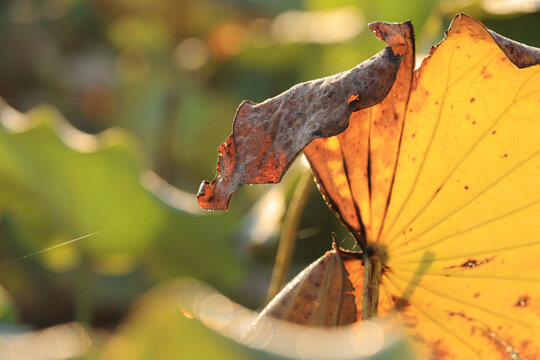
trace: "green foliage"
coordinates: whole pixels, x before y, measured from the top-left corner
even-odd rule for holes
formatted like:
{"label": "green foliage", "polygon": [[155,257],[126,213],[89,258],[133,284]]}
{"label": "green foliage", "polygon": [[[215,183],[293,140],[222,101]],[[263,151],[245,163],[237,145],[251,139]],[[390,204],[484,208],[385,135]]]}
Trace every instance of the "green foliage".
{"label": "green foliage", "polygon": [[[234,282],[240,273],[242,263],[235,260],[234,250],[227,239],[234,223],[234,214],[214,217],[201,215],[195,205],[194,195],[181,193],[182,197],[173,207],[162,201],[151,189],[158,191],[159,179],[156,175],[149,175],[139,144],[134,137],[120,129],[111,129],[97,136],[80,133],[59,116],[57,111],[49,107],[39,107],[23,116],[4,104],[0,114],[0,169],[0,205],[6,250],[2,255],[5,261],[53,247],[74,239],[83,238],[74,243],[44,252],[26,263],[47,270],[40,275],[43,286],[32,290],[37,298],[49,298],[53,289],[82,292],[83,296],[73,295],[85,304],[84,295],[89,297],[99,305],[111,302],[121,305],[145,288],[149,282],[177,275],[195,275],[224,284]],[[3,281],[12,287],[16,298],[22,297],[38,281],[34,276],[18,278],[12,273],[2,272]],[[83,280],[80,271],[92,280],[92,291],[77,283]],[[215,234],[208,225],[221,222],[222,232]],[[127,277],[123,283],[116,281],[116,290],[107,285],[119,276]],[[23,262],[5,266],[25,268]],[[59,285],[55,279],[65,279]]]}
{"label": "green foliage", "polygon": [[[76,246],[87,252],[90,257],[94,253],[107,253],[124,252],[139,254],[147,249],[171,214],[167,208],[140,185],[139,170],[134,157],[135,142],[120,130],[111,130],[99,137],[79,133],[59,117],[58,113],[52,109],[44,107],[35,109],[29,113],[27,121],[18,118],[18,123],[26,122],[27,131],[10,132],[4,128],[0,133],[0,167],[2,186],[1,202],[4,215],[20,235],[17,241],[24,253],[30,252],[87,234],[113,227]],[[65,142],[74,142],[86,152],[81,152],[69,146]],[[62,140],[55,132],[55,128],[64,135]],[[123,225],[124,221],[130,221],[129,226]]]}

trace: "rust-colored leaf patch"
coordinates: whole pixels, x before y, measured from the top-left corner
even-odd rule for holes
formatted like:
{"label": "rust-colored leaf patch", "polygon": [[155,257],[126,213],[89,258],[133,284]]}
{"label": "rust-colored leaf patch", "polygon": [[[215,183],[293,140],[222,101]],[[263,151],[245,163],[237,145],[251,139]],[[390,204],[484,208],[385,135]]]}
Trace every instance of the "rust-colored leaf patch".
{"label": "rust-colored leaf patch", "polygon": [[300,151],[314,139],[337,135],[347,128],[352,113],[379,103],[384,99],[392,87],[400,67],[405,40],[400,32],[396,32],[396,28],[388,24],[380,23],[374,25],[381,38],[385,38],[389,45],[377,55],[348,71],[321,79],[299,84],[279,95],[260,104],[244,101],[237,110],[233,126],[233,134],[218,149],[219,155],[217,169],[219,175],[210,182],[204,181],[199,189],[198,200],[202,208],[212,210],[224,210],[228,208],[229,200],[233,192],[244,184],[274,183],[279,182],[285,170]]}

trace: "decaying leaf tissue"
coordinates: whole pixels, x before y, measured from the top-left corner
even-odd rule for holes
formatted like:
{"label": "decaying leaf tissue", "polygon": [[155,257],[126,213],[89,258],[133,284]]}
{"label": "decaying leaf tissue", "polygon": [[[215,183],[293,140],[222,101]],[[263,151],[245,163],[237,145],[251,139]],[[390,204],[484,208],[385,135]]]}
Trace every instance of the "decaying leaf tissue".
{"label": "decaying leaf tissue", "polygon": [[[278,182],[296,154],[304,150],[325,200],[356,239],[364,257],[343,256],[337,247],[306,270],[262,313],[313,326],[340,325],[362,320],[362,308],[369,316],[395,316],[421,358],[442,359],[539,358],[540,348],[540,235],[537,224],[540,207],[540,50],[512,41],[490,31],[472,17],[457,15],[443,41],[434,47],[416,71],[413,25],[409,24],[372,23],[371,29],[389,45],[373,58],[347,72],[298,85],[260,104],[242,102],[236,115],[231,136],[219,148],[218,177],[201,185],[198,201],[204,209],[227,209],[231,193],[244,184]],[[320,283],[331,277],[323,295],[305,293],[306,282]],[[298,303],[298,312],[291,313],[290,302]],[[374,299],[361,302],[374,294]]]}

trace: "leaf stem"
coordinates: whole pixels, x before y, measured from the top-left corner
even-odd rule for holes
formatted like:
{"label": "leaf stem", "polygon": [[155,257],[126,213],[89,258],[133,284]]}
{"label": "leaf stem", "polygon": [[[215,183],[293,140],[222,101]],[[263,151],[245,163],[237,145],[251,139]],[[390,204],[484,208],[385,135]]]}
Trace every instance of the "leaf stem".
{"label": "leaf stem", "polygon": [[371,249],[368,248],[363,254],[363,258],[365,269],[365,273],[363,289],[362,310],[362,320],[366,320],[372,318],[376,318],[377,316],[379,293],[382,269],[382,263],[379,254]]}
{"label": "leaf stem", "polygon": [[267,294],[266,303],[270,302],[277,294],[284,285],[290,266],[295,247],[300,219],[308,199],[313,182],[311,171],[305,171],[302,175],[295,189],[285,215],[274,266],[270,285]]}

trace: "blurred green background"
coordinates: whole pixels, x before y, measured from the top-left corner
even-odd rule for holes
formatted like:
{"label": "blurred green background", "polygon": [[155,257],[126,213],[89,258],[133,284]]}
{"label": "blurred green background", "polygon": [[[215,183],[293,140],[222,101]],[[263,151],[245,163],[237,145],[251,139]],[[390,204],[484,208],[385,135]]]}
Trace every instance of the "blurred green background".
{"label": "blurred green background", "polygon": [[[298,161],[280,185],[247,187],[237,192],[227,213],[204,213],[198,209],[194,196],[202,179],[213,178],[218,146],[229,135],[236,107],[245,98],[259,103],[297,83],[347,70],[375,54],[384,46],[365,26],[372,21],[413,21],[420,56],[441,39],[455,13],[465,12],[504,36],[538,47],[539,1],[339,0],[112,0],[17,0],[0,2],[0,96],[5,102],[0,107],[0,338],[75,321],[74,333],[84,333],[89,345],[75,355],[87,358],[153,359],[186,358],[259,359],[271,356],[249,350],[224,339],[195,321],[184,318],[167,289],[172,279],[190,276],[206,282],[236,302],[253,309],[262,308],[269,283],[283,215],[304,167]],[[291,277],[330,248],[330,233],[335,230],[345,247],[352,241],[313,187],[301,221]],[[11,261],[50,247],[54,248],[18,261]],[[72,358],[75,353],[66,352],[53,358]],[[87,236],[64,246],[55,245]]]}

